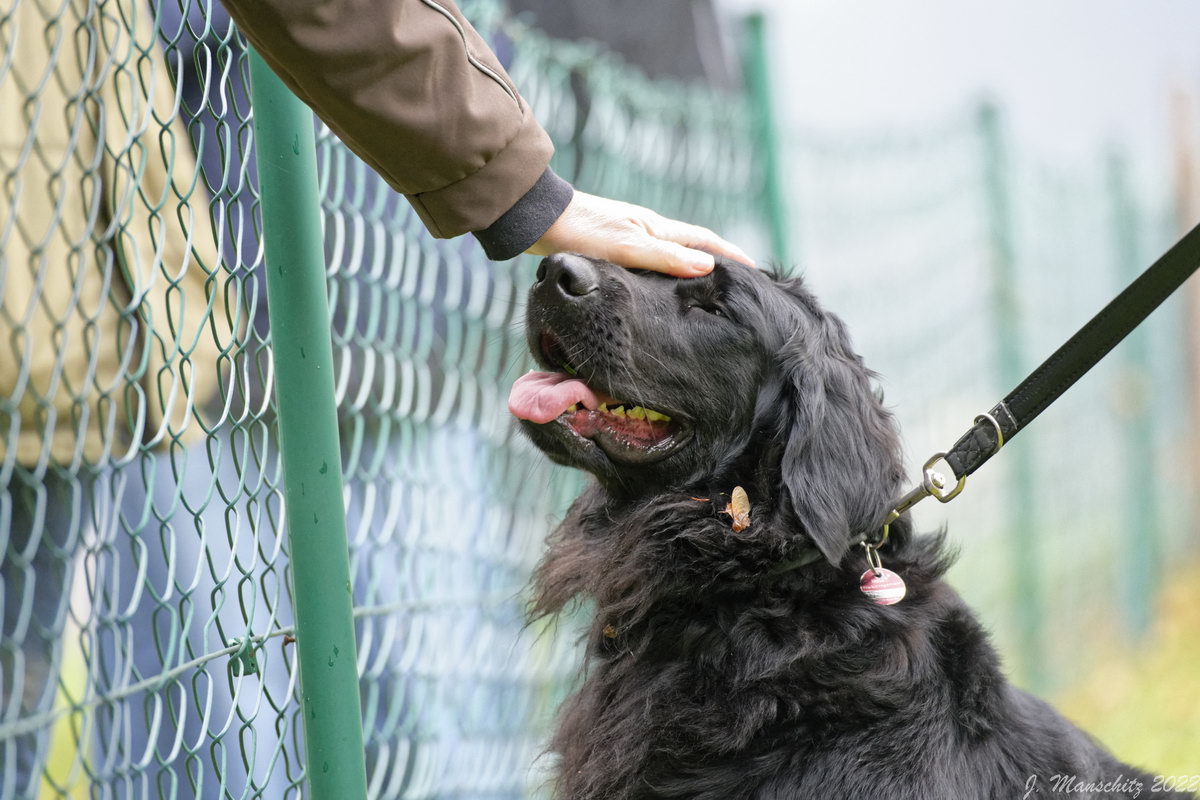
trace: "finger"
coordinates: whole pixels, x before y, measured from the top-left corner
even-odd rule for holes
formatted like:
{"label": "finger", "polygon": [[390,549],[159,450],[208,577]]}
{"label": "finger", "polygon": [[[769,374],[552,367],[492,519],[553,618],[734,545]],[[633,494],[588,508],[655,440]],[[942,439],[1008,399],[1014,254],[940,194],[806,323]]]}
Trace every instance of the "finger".
{"label": "finger", "polygon": [[715,262],[711,254],[662,239],[658,239],[647,236],[643,241],[618,247],[612,255],[612,260],[626,268],[651,270],[678,277],[695,277],[709,273],[713,269]]}
{"label": "finger", "polygon": [[754,260],[739,247],[721,237],[711,230],[705,227],[663,218],[655,227],[654,234],[659,238],[674,242],[689,248],[697,248],[729,257],[748,266],[755,266]]}

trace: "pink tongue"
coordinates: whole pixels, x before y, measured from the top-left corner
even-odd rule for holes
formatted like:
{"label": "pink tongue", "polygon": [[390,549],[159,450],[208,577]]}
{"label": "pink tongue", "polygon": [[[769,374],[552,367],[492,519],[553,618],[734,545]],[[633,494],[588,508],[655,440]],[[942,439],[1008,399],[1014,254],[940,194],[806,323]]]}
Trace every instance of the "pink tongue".
{"label": "pink tongue", "polygon": [[540,424],[551,422],[578,401],[589,409],[597,409],[599,400],[583,381],[564,374],[532,371],[516,380],[510,392],[508,403],[509,410],[514,416]]}

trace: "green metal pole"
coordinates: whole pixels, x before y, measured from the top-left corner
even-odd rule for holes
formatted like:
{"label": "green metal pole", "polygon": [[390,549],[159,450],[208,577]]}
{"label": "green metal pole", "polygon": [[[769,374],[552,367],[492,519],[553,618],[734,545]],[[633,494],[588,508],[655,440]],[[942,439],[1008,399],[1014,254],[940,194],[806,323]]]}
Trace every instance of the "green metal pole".
{"label": "green metal pole", "polygon": [[[983,151],[986,208],[991,249],[992,293],[995,312],[1000,384],[1006,390],[1025,378],[1026,366],[1020,342],[1021,326],[1016,291],[1018,283],[1010,195],[1008,154],[998,109],[991,102],[980,106],[978,122]],[[1006,540],[1012,543],[1013,590],[1016,600],[1020,671],[1034,690],[1047,687],[1047,674],[1040,628],[1044,620],[1033,464],[1029,447],[1017,443],[1009,455],[1013,478],[1014,499],[1008,505]]]}
{"label": "green metal pole", "polygon": [[746,16],[744,23],[744,74],[754,117],[754,140],[761,153],[763,175],[764,201],[774,257],[786,268],[793,266],[789,229],[790,223],[781,168],[781,159],[770,79],[769,62],[764,15],[759,12]]}
{"label": "green metal pole", "polygon": [[[1128,538],[1122,572],[1126,580],[1124,603],[1129,624],[1135,633],[1144,633],[1149,629],[1161,555],[1160,532],[1153,476],[1156,472],[1154,422],[1150,406],[1151,369],[1150,344],[1145,329],[1133,331],[1121,346],[1122,362],[1119,411],[1125,418],[1125,463],[1127,470],[1126,522],[1123,526]],[[1141,270],[1136,211],[1129,182],[1127,163],[1120,154],[1111,153],[1108,160],[1108,179],[1112,206],[1117,285],[1123,286],[1137,277]]]}
{"label": "green metal pole", "polygon": [[268,302],[296,624],[307,775],[313,800],[355,800],[366,797],[366,778],[340,453],[332,363],[332,351],[312,114],[253,52],[250,71],[267,277]]}

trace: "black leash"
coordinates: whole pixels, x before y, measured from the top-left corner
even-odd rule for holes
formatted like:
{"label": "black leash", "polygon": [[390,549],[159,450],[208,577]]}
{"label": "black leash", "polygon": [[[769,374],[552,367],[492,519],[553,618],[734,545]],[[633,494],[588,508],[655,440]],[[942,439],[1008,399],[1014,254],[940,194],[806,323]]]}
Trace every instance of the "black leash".
{"label": "black leash", "polygon": [[[977,470],[1106,355],[1200,267],[1200,228],[1198,224],[991,410],[976,417],[973,426],[946,452],[938,452],[924,464],[921,484],[903,496],[882,522],[880,538],[875,543],[862,542],[873,565],[878,562],[878,549],[886,542],[890,524],[919,501],[931,496],[944,503],[956,497],[965,486],[966,478]],[[950,489],[943,473],[933,470],[938,461],[944,461],[951,469],[955,481]]]}

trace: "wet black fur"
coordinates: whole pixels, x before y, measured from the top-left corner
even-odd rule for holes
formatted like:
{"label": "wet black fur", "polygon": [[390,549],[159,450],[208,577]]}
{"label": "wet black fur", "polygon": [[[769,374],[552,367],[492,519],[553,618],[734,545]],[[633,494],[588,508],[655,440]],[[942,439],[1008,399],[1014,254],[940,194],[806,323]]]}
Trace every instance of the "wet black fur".
{"label": "wet black fur", "polygon": [[[711,277],[681,281],[594,264],[600,288],[583,302],[555,302],[542,281],[531,293],[528,321],[532,343],[546,329],[560,337],[581,377],[608,394],[691,420],[693,441],[660,464],[626,469],[554,427],[526,424],[527,433],[555,460],[589,469],[598,479],[573,505],[537,571],[534,616],[554,615],[575,600],[594,603],[584,680],[563,708],[551,746],[560,759],[555,796],[566,800],[649,799],[922,798],[1133,797],[1134,780],[1149,797],[1153,777],[1120,762],[1043,702],[1009,685],[981,624],[942,577],[949,561],[940,535],[912,536],[906,518],[895,525],[883,561],[906,580],[909,595],[895,607],[874,606],[856,588],[865,563],[857,544],[903,488],[898,436],[839,320],[822,309],[801,283],[722,261]],[[736,534],[719,509],[739,484],[752,500],[752,526]],[[1117,792],[1054,794],[1053,776],[1075,776],[1081,781],[1128,781]],[[771,571],[816,544],[825,557],[808,566],[773,576]]]}

